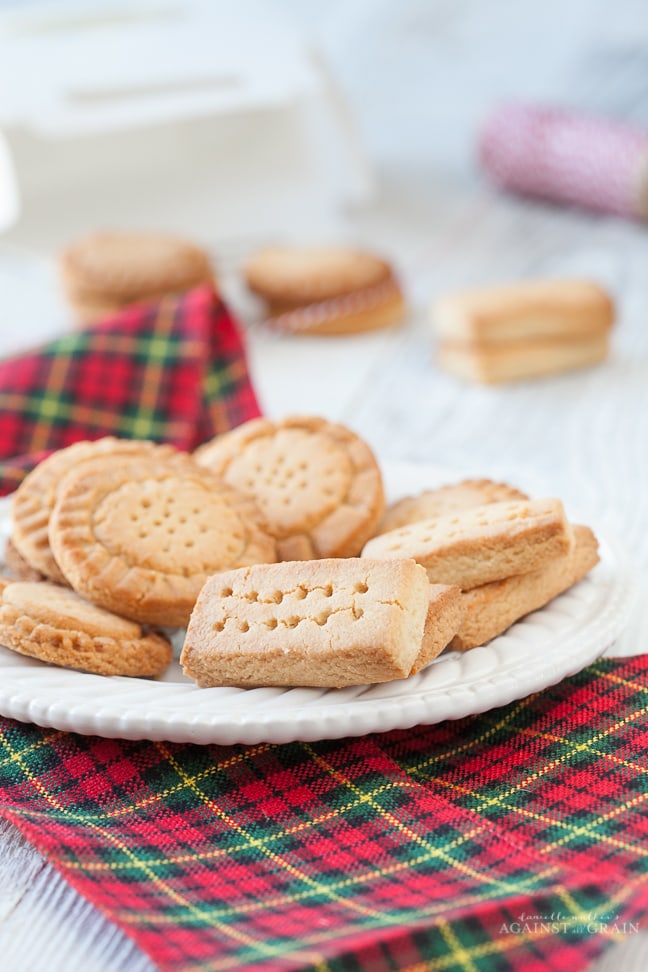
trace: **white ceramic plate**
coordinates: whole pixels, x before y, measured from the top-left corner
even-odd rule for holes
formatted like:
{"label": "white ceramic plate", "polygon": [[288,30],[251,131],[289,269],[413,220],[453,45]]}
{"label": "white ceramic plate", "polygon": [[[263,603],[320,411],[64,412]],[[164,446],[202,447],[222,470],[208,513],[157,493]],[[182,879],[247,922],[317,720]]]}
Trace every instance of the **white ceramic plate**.
{"label": "white ceramic plate", "polygon": [[[588,577],[540,611],[526,617],[487,645],[464,654],[446,653],[413,678],[384,684],[341,689],[219,688],[199,689],[184,677],[175,662],[161,681],[99,676],[48,666],[0,647],[0,711],[2,715],[48,727],[110,737],[222,744],[313,740],[363,734],[459,718],[505,704],[550,685],[578,671],[601,655],[613,642],[623,626],[629,607],[629,572],[623,554],[601,537],[601,562]],[[383,464],[389,496],[396,497],[459,479],[447,470],[407,464]],[[8,504],[4,500],[0,509],[0,531],[8,532]]]}

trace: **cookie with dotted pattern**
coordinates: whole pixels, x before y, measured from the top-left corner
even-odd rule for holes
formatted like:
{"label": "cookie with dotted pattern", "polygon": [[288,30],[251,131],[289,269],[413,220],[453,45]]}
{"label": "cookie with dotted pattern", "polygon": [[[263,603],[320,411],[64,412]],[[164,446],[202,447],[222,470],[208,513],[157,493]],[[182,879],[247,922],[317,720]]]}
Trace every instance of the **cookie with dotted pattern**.
{"label": "cookie with dotted pattern", "polygon": [[63,585],[66,580],[52,552],[49,541],[49,520],[55,504],[60,484],[67,473],[92,459],[103,456],[122,457],[151,455],[161,460],[170,461],[181,454],[170,445],[158,445],[146,440],[129,440],[112,437],[104,437],[93,441],[82,441],[56,451],[42,461],[28,473],[13,495],[12,500],[12,542],[17,552],[27,565],[47,578]]}
{"label": "cookie with dotted pattern", "polygon": [[407,496],[393,503],[389,506],[377,528],[376,535],[420,521],[447,515],[477,506],[508,500],[528,500],[527,494],[508,484],[496,482],[488,479],[468,479],[458,483],[424,491],[415,496]]}
{"label": "cookie with dotted pattern", "polygon": [[160,461],[153,457],[114,457],[107,454],[68,473],[61,483],[50,521],[49,537],[54,556],[68,582],[78,593],[104,608],[139,622],[167,626],[185,626],[198,594],[207,577],[219,571],[276,559],[274,539],[263,530],[255,503],[187,457],[175,462]]}
{"label": "cookie with dotted pattern", "polygon": [[184,672],[201,686],[344,686],[407,678],[421,647],[430,601],[430,590],[425,570],[410,560],[373,561],[350,558],[262,565],[226,572],[209,579],[200,594],[189,625],[181,657]]}
{"label": "cookie with dotted pattern", "polygon": [[293,560],[357,556],[368,538],[372,535],[384,509],[384,493],[381,473],[370,447],[350,429],[317,417],[292,416],[276,423],[267,419],[255,419],[201,446],[194,455],[199,463],[254,500],[264,516],[268,529],[276,539],[279,560]]}

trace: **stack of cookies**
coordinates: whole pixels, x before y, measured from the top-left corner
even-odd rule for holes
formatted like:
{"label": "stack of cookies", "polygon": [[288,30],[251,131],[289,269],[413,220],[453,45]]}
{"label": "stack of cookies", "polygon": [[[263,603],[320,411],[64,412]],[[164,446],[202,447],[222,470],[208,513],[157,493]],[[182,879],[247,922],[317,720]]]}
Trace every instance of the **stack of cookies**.
{"label": "stack of cookies", "polygon": [[201,685],[299,685],[340,686],[404,678],[423,667],[444,649],[458,628],[461,609],[459,588],[446,585],[431,587],[423,569],[407,558],[395,563],[360,559],[361,550],[377,528],[385,508],[382,478],[376,459],[367,444],[348,428],[314,417],[293,417],[277,423],[264,419],[253,420],[197,449],[196,460],[257,504],[276,543],[279,563],[236,570],[211,578],[201,593],[191,619],[181,659],[186,673]]}
{"label": "stack of cookies", "polygon": [[594,283],[582,279],[525,283],[459,293],[441,298],[433,308],[433,321],[438,340],[437,359],[442,368],[462,379],[488,384],[500,383],[552,374],[596,364],[608,357],[610,330],[614,320],[614,307],[609,295]]}
{"label": "stack of cookies", "polygon": [[[159,675],[172,659],[168,640],[158,628],[186,626],[199,592],[208,576],[223,570],[276,559],[275,542],[264,527],[260,513],[252,501],[196,463],[192,457],[166,445],[106,438],[93,442],[81,442],[50,455],[25,478],[13,497],[11,542],[16,583],[6,583],[0,604],[0,643],[24,654],[63,665],[103,674]],[[44,580],[33,581],[34,572]]]}
{"label": "stack of cookies", "polygon": [[402,322],[405,316],[406,308],[401,288],[390,264],[374,254],[347,248],[277,246],[267,248],[251,256],[244,267],[244,277],[250,290],[263,300],[267,320],[278,330],[296,334],[341,335],[377,330]]}
{"label": "stack of cookies", "polygon": [[530,499],[514,488],[486,480],[475,480],[405,498],[388,510],[375,537],[364,548],[362,557],[396,559],[411,558],[424,567],[431,583],[456,584],[461,590],[464,616],[450,646],[453,650],[464,651],[484,644],[500,634],[522,617],[540,608],[585,576],[598,563],[597,540],[589,527],[568,524],[560,501],[556,499]]}
{"label": "stack of cookies", "polygon": [[577,581],[597,563],[596,540],[587,527],[570,527],[559,500],[531,500],[512,487],[487,480],[469,481],[401,500],[386,510],[381,471],[369,446],[349,428],[315,417],[296,416],[277,422],[258,418],[201,446],[192,456],[165,445],[109,438],[76,444],[52,454],[28,475],[14,495],[8,564],[14,576],[0,582],[0,644],[43,661],[102,674],[152,676],[161,675],[173,656],[165,628],[187,628],[181,659],[185,673],[201,686],[342,686],[401,679],[417,673],[449,646],[462,651],[485,642]]}
{"label": "stack of cookies", "polygon": [[64,250],[60,259],[60,270],[64,291],[79,323],[85,325],[110,315],[133,303],[155,301],[168,294],[184,292],[202,284],[214,285],[215,278],[209,257],[203,249],[186,240],[161,234],[125,232],[105,232],[94,234],[76,241]]}

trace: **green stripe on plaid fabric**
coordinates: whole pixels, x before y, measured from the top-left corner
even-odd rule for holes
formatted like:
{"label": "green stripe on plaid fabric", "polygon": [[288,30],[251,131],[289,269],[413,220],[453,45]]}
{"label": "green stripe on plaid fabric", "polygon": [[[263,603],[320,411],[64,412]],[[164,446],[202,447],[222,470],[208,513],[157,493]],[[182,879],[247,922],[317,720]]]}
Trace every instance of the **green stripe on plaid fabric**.
{"label": "green stripe on plaid fabric", "polygon": [[166,441],[189,451],[204,441],[260,413],[248,373],[242,338],[233,317],[210,288],[201,288],[183,296],[166,298],[156,305],[132,307],[92,329],[65,335],[43,348],[0,363],[0,494],[14,490],[29,469],[49,452],[82,439],[94,439],[105,435]]}
{"label": "green stripe on plaid fabric", "polygon": [[542,693],[474,718],[355,739],[246,747],[195,746],[96,739],[4,722],[0,755],[3,809],[82,894],[130,934],[162,970],[313,970],[379,972],[390,970],[582,970],[609,944],[636,930],[648,914],[648,866],[646,846],[648,658],[604,661]]}

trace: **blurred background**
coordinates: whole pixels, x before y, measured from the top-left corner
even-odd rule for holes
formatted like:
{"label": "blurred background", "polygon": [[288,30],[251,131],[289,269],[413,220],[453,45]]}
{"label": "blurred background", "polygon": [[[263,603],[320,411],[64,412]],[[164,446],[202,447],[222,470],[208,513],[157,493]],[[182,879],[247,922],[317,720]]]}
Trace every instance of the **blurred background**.
{"label": "blurred background", "polygon": [[575,0],[569,3],[502,0],[406,0],[402,3],[331,0],[323,5],[310,0],[241,0],[234,5],[215,0],[87,0],[83,3],[0,0],[0,223],[5,239],[44,251],[109,219],[124,226],[158,225],[198,235],[214,245],[260,237],[332,234],[347,224],[351,207],[375,205],[396,188],[420,192],[424,203],[441,206],[455,186],[468,191],[481,183],[475,155],[478,130],[488,113],[502,100],[546,102],[648,123],[648,20],[642,0]]}
{"label": "blurred background", "polygon": [[[433,372],[428,309],[432,300],[449,289],[536,276],[586,275],[612,290],[626,316],[645,299],[627,283],[646,257],[644,224],[501,192],[479,165],[478,142],[485,121],[501,103],[547,104],[648,129],[648,21],[643,0],[543,0],[403,0],[399,5],[382,0],[237,0],[84,0],[0,0],[0,296],[0,352],[9,353],[71,327],[56,272],[56,259],[68,241],[101,228],[159,230],[185,235],[210,251],[225,295],[251,331],[251,366],[264,407],[271,414],[304,408],[341,417],[357,392],[360,374],[387,374],[396,348],[428,368],[420,377],[422,395]],[[345,242],[382,253],[396,266],[412,310],[406,348],[401,335],[377,334],[344,340],[345,373],[339,371],[340,342],[314,341],[314,368],[304,368],[304,346],[253,330],[255,310],[238,274],[246,255],[269,242]],[[628,333],[626,353],[637,356]]]}

